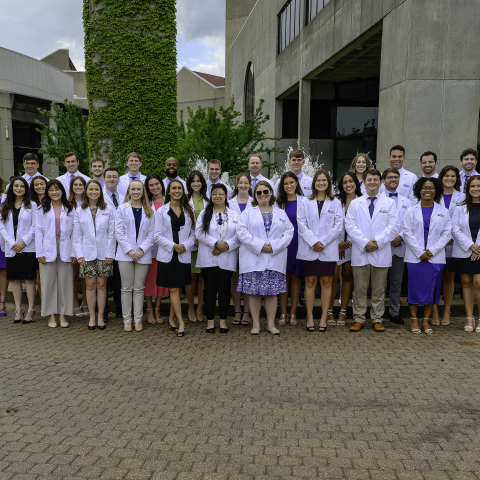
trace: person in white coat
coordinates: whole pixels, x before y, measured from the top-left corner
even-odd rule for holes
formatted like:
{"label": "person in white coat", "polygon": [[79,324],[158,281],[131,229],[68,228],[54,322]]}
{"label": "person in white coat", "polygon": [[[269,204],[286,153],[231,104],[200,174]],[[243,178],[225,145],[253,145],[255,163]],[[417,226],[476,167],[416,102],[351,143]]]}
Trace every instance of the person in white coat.
{"label": "person in white coat", "polygon": [[262,166],[263,166],[260,156],[254,155],[250,157],[248,165],[249,170],[252,181],[252,188],[255,189],[257,184],[261,181],[265,181],[270,184],[273,190],[273,182],[261,174]]}
{"label": "person in white coat", "polygon": [[238,223],[238,214],[228,207],[228,191],[225,185],[217,184],[212,187],[209,203],[205,209],[201,212],[197,220],[195,235],[199,242],[197,264],[202,270],[205,286],[204,298],[207,323],[206,333],[215,333],[215,324],[214,320],[216,304],[218,299],[220,323],[220,333],[228,333],[227,317],[230,304],[231,290],[231,277],[237,267],[239,242],[236,231]]}
{"label": "person in white coat", "polygon": [[[448,209],[451,220],[457,205],[464,201],[465,195],[461,190],[461,182],[460,173],[457,167],[449,165],[442,169],[438,178],[443,185],[443,195],[440,200],[440,204]],[[454,294],[454,281],[455,273],[450,270],[450,266],[453,248],[453,237],[446,246],[446,263],[443,272],[443,280],[442,287],[444,303],[444,310],[441,325],[446,326],[450,325],[450,312]],[[440,325],[437,305],[434,305],[433,309],[431,325]]]}
{"label": "person in white coat", "polygon": [[132,152],[127,155],[126,160],[126,165],[128,169],[128,172],[120,177],[120,180],[117,188],[119,193],[125,197],[129,185],[131,181],[136,180],[141,180],[142,184],[145,180],[145,175],[141,174],[139,170],[142,165],[141,155],[136,152]]}
{"label": "person in white coat", "polygon": [[406,243],[405,260],[407,264],[409,280],[408,285],[408,300],[411,317],[411,331],[415,334],[421,333],[418,322],[417,315],[419,305],[424,305],[424,312],[422,324],[423,331],[427,334],[434,333],[429,323],[434,304],[438,304],[440,299],[441,283],[445,259],[445,248],[451,237],[451,220],[447,209],[438,203],[443,193],[442,183],[438,179],[431,177],[421,177],[415,184],[413,190],[417,203],[409,208],[404,218],[402,235]]}
{"label": "person in white coat", "polygon": [[[5,241],[3,237],[0,232],[0,306],[1,304],[0,312],[0,316],[7,316],[6,303],[6,297],[8,289],[8,283],[6,269],[5,245]],[[3,181],[0,177],[0,209],[2,204],[6,199],[6,195],[7,194],[3,193],[4,187]]]}
{"label": "person in white coat", "polygon": [[[300,294],[302,280],[304,276],[302,260],[297,258],[299,240],[297,219],[300,205],[305,199],[298,177],[292,172],[285,172],[280,179],[279,193],[276,199],[276,206],[285,211],[294,229],[294,234],[292,240],[287,248],[287,265],[286,274],[287,292],[280,294],[280,308],[281,312],[278,324],[281,325],[288,323],[293,326],[297,325],[296,311]],[[288,314],[288,294],[289,290],[291,295],[291,305],[290,314]]]}
{"label": "person in white coat", "polygon": [[397,192],[400,179],[400,173],[395,169],[390,167],[383,172],[382,179],[385,186],[385,192],[386,196],[394,201],[398,212],[398,229],[397,236],[391,241],[392,249],[392,265],[389,270],[390,292],[389,291],[390,304],[389,311],[390,317],[390,321],[397,324],[403,325],[404,321],[400,316],[400,299],[404,268],[404,258],[406,245],[402,237],[403,225],[403,221],[406,213],[411,204],[410,200]]}
{"label": "person in white coat", "polygon": [[[171,180],[166,191],[165,204],[156,211],[155,218],[155,229],[154,237],[157,248],[157,285],[170,289],[171,307],[168,325],[171,330],[175,331],[178,337],[183,337],[185,333],[185,327],[182,314],[180,299],[180,292],[183,287],[191,283],[191,254],[195,244],[195,216],[189,202],[182,182],[178,180]],[[173,322],[176,315],[179,323],[178,330]]]}
{"label": "person in white coat", "polygon": [[357,332],[364,328],[365,316],[367,309],[367,292],[371,283],[371,305],[370,314],[375,331],[384,332],[383,317],[385,306],[385,292],[388,270],[392,263],[391,242],[397,235],[398,229],[398,215],[394,200],[378,194],[381,183],[381,174],[378,170],[372,169],[365,174],[365,182],[367,194],[352,201],[346,215],[345,226],[349,239],[352,243],[352,267],[354,279],[353,306],[354,323],[350,328],[350,332]]}
{"label": "person in white coat", "polygon": [[[106,205],[100,183],[92,179],[88,184],[85,193],[85,199],[81,207],[76,209],[74,221],[73,248],[80,267],[79,277],[86,279],[86,295],[89,312],[89,321],[88,330],[94,330],[97,326],[101,330],[105,329],[104,312],[107,296],[106,286],[108,277],[112,275],[116,244],[115,237],[115,225],[114,212]],[[95,310],[98,306],[97,324],[95,317]]]}
{"label": "person in white coat", "polygon": [[[332,325],[345,326],[347,318],[347,308],[351,298],[353,289],[353,274],[351,262],[352,248],[352,244],[345,229],[345,224],[343,221],[342,230],[337,240],[339,253],[339,259],[335,268],[335,275],[332,284],[332,290],[327,319],[327,325]],[[356,176],[353,172],[347,172],[342,175],[338,181],[338,192],[337,197],[342,206],[345,216],[352,201],[358,197],[362,196],[359,182]],[[337,320],[335,320],[333,307],[336,296],[337,282],[341,274],[340,310],[339,315]]]}
{"label": "person in white coat", "polygon": [[267,330],[272,334],[279,335],[279,331],[275,326],[278,293],[286,292],[286,280],[287,248],[293,237],[294,229],[286,213],[282,210],[273,208],[275,200],[272,185],[266,181],[260,181],[255,188],[252,207],[243,212],[237,225],[237,234],[241,242],[239,254],[239,262],[240,272],[238,286],[238,290],[249,295],[249,304],[253,322],[251,334],[257,336],[260,332],[260,319],[261,299],[264,295],[264,304],[267,315]]}
{"label": "person in white coat", "polygon": [[460,156],[460,160],[462,168],[460,175],[462,184],[461,188],[461,192],[466,193],[466,186],[468,181],[471,177],[475,175],[479,175],[479,172],[476,171],[476,168],[478,160],[478,151],[472,148],[469,148],[464,150]]}
{"label": "person in white coat", "polygon": [[[364,195],[366,194],[366,187],[364,182],[365,178],[365,174],[368,170],[372,169],[372,161],[367,153],[361,152],[356,155],[352,161],[351,166],[349,171],[355,174],[359,182],[361,194]],[[382,184],[380,187],[379,192],[381,194],[385,192],[385,186]]]}
{"label": "person in white coat", "polygon": [[[295,174],[297,178],[304,197],[310,196],[312,192],[312,183],[313,179],[307,175],[302,171],[305,164],[305,159],[303,150],[294,150],[290,152],[289,157],[288,163],[290,167],[290,171]],[[274,193],[277,197],[279,193],[279,186],[281,185],[280,178],[275,184],[274,189]]]}
{"label": "person in white coat", "polygon": [[[35,213],[33,209],[37,206],[32,204],[30,191],[27,181],[22,177],[16,177],[11,181],[11,186],[8,190],[6,199],[2,202],[0,212],[0,233],[3,237],[5,249],[7,280],[11,282],[16,309],[14,323],[32,323],[34,315],[36,267],[37,262],[35,252]],[[23,290],[21,283],[24,279],[29,308],[25,318],[22,303]]]}
{"label": "person in white coat", "polygon": [[67,169],[67,173],[56,178],[62,183],[66,192],[70,192],[70,186],[75,178],[80,177],[84,179],[87,184],[90,180],[89,177],[81,173],[78,169],[79,165],[79,161],[77,155],[73,152],[69,152],[64,155],[64,165]]}
{"label": "person in white coat", "polygon": [[412,172],[406,170],[402,167],[405,161],[405,148],[400,145],[395,145],[390,150],[389,161],[390,167],[399,171],[400,175],[400,180],[399,185],[397,188],[397,192],[403,196],[409,199],[412,205],[417,202],[413,194],[413,186],[417,180],[417,176]]}
{"label": "person in white coat", "polygon": [[[229,200],[229,207],[237,213],[238,217],[240,217],[244,210],[251,207],[252,202],[251,175],[247,172],[243,172],[237,175],[232,195]],[[248,302],[248,294],[244,293],[243,295],[244,305],[244,312],[241,311],[241,298],[242,294],[237,289],[239,274],[239,266],[237,261],[237,267],[232,276],[231,287],[231,291],[235,314],[234,316],[233,325],[239,325],[248,326],[250,323],[249,318],[250,314],[250,310]]]}
{"label": "person in white coat", "polygon": [[319,326],[319,332],[326,332],[328,311],[332,292],[332,281],[334,277],[336,264],[339,258],[338,238],[343,228],[344,220],[344,213],[340,201],[333,196],[331,178],[327,170],[319,169],[313,177],[314,190],[309,198],[300,203],[297,216],[299,236],[299,240],[297,258],[303,261],[303,268],[305,276],[305,298],[307,314],[306,323],[307,330],[311,332],[315,330],[313,315],[313,310],[316,284],[320,281],[322,313]]}
{"label": "person in white coat", "polygon": [[454,240],[450,270],[455,273],[459,273],[461,277],[463,297],[465,305],[466,315],[465,331],[470,332],[474,330],[480,334],[480,323],[475,330],[474,307],[474,301],[480,306],[480,239],[479,235],[480,227],[480,175],[473,175],[467,182],[465,200],[454,209],[452,217],[452,235]]}
{"label": "person in white coat", "polygon": [[166,178],[163,181],[166,190],[171,180],[175,179],[179,181],[183,184],[185,192],[187,191],[186,182],[178,176],[179,164],[178,160],[174,157],[171,157],[166,160],[165,167]]}
{"label": "person in white coat", "polygon": [[128,185],[125,201],[115,212],[115,235],[118,245],[115,259],[118,263],[121,279],[121,300],[124,324],[124,331],[132,332],[132,316],[135,326],[135,331],[142,331],[143,303],[145,279],[152,259],[152,254],[154,226],[154,213],[149,203],[144,184],[141,180],[134,180]]}
{"label": "person in white coat", "polygon": [[208,177],[206,181],[207,185],[207,196],[210,198],[212,187],[213,185],[224,184],[227,190],[227,195],[228,199],[232,194],[232,190],[231,187],[223,183],[220,179],[221,173],[221,169],[222,165],[220,160],[216,159],[213,159],[208,162],[207,167]]}
{"label": "person in white coat", "polygon": [[35,242],[36,255],[39,263],[43,292],[41,313],[42,317],[49,316],[48,326],[53,328],[57,327],[56,314],[59,314],[59,320],[60,326],[65,328],[69,325],[64,315],[73,315],[74,296],[73,287],[73,273],[72,264],[77,263],[72,247],[72,239],[74,220],[74,210],[68,199],[62,183],[56,179],[48,182],[45,196],[36,213]]}
{"label": "person in white coat", "polygon": [[421,155],[420,160],[420,166],[424,177],[429,177],[438,178],[439,174],[435,171],[438,166],[438,158],[435,152],[431,151],[426,151]]}

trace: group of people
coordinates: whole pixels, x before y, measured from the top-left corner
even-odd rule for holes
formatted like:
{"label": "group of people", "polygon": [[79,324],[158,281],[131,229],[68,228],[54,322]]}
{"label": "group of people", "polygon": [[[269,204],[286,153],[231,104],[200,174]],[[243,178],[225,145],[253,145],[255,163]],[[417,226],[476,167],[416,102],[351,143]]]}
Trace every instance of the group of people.
{"label": "group of people", "polygon": [[[269,333],[279,335],[276,323],[278,297],[280,301],[279,325],[296,325],[299,294],[304,289],[307,331],[316,331],[313,313],[316,287],[320,283],[322,311],[317,330],[324,333],[330,325],[346,326],[348,304],[353,294],[353,333],[364,328],[367,309],[367,291],[371,285],[371,319],[376,332],[383,332],[387,276],[390,282],[390,322],[405,324],[400,315],[400,296],[405,262],[408,270],[408,295],[412,333],[433,333],[433,325],[449,325],[455,273],[460,273],[466,312],[465,331],[480,331],[473,317],[474,301],[480,302],[480,245],[476,240],[480,227],[480,176],[475,170],[478,159],[477,150],[467,149],[460,156],[462,171],[450,164],[437,173],[438,161],[435,152],[425,152],[420,159],[423,178],[404,169],[405,149],[397,144],[390,149],[390,167],[379,173],[366,153],[359,153],[352,161],[351,169],[339,178],[336,190],[328,170],[320,169],[311,178],[302,171],[305,162],[304,153],[297,149],[289,154],[290,169],[275,184],[261,175],[262,161],[257,155],[249,158],[248,171],[237,175],[233,189],[221,182],[221,161],[212,159],[208,164],[208,178],[194,169],[185,181],[178,177],[179,163],[173,156],[166,161],[164,180],[154,172],[146,177],[140,173],[142,157],[134,151],[126,157],[127,173],[123,175],[96,156],[91,161],[92,180],[78,171],[79,162],[75,152],[66,153],[63,161],[68,173],[50,181],[41,175],[36,154],[26,154],[23,162],[26,174],[12,179],[0,204],[0,316],[6,315],[6,292],[10,281],[16,307],[14,323],[32,323],[35,313],[35,279],[41,298],[41,316],[49,316],[48,327],[58,327],[68,327],[66,315],[89,316],[88,329],[105,329],[108,288],[112,290],[118,315],[123,317],[125,331],[142,331],[144,297],[147,304],[147,322],[161,324],[160,301],[169,294],[171,307],[167,327],[179,337],[186,335],[180,297],[184,288],[188,301],[188,319],[192,322],[207,320],[206,333],[215,333],[215,312],[218,300],[220,333],[228,333],[227,316],[232,297],[235,313],[232,325],[251,325],[251,335],[260,334],[260,311],[263,298]],[[333,307],[338,279],[341,285],[339,317],[334,318]],[[437,308],[443,283],[445,308],[441,320]],[[28,303],[27,313],[22,307],[22,280],[25,284]],[[77,298],[80,287],[84,295],[81,305]],[[193,304],[198,279],[198,304]],[[418,305],[423,305],[423,317],[418,317]]]}

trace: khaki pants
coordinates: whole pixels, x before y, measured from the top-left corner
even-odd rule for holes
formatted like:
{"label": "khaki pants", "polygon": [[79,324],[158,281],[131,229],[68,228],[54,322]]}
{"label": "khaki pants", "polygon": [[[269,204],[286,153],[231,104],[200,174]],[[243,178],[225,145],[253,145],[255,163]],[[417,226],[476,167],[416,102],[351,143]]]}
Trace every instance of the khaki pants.
{"label": "khaki pants", "polygon": [[367,309],[367,292],[370,282],[372,291],[371,296],[371,305],[370,315],[373,323],[381,323],[383,320],[383,316],[385,308],[385,294],[387,278],[389,267],[376,267],[369,265],[363,266],[352,266],[354,283],[353,300],[353,316],[354,322],[364,323]]}

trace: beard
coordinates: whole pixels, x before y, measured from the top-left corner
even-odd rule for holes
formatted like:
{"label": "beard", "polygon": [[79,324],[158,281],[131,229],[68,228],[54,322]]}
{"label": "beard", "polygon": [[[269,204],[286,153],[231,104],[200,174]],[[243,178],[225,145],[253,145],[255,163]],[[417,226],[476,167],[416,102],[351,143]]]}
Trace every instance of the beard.
{"label": "beard", "polygon": [[178,171],[179,170],[174,170],[172,174],[171,171],[171,169],[166,169],[166,176],[171,179],[175,179],[177,177]]}

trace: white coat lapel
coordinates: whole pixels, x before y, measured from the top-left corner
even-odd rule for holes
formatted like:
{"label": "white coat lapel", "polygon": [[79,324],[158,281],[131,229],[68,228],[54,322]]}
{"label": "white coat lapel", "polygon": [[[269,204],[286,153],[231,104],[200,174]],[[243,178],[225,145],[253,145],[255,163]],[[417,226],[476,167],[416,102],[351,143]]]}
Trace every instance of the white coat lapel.
{"label": "white coat lapel", "polygon": [[[374,212],[372,217],[372,221],[373,221],[381,210],[385,208],[385,199],[388,197],[377,195],[377,200],[374,201],[374,207],[375,205]],[[368,203],[370,203],[370,200],[368,200]],[[370,217],[370,212],[369,215]]]}
{"label": "white coat lapel", "polygon": [[370,216],[369,208],[370,200],[369,201],[368,197],[363,197],[361,200],[361,207],[368,220],[369,220],[371,223],[372,219]]}

